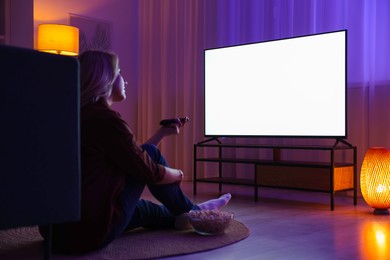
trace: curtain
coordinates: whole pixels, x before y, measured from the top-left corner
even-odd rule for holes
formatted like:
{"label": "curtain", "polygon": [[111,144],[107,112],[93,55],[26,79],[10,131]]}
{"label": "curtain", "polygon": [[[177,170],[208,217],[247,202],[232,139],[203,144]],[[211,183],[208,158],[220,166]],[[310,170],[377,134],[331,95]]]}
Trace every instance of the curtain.
{"label": "curtain", "polygon": [[202,90],[203,66],[201,52],[204,46],[203,1],[175,0],[160,1],[142,0],[139,4],[139,44],[138,65],[139,69],[138,82],[138,97],[139,101],[137,123],[137,137],[139,141],[146,140],[159,127],[158,123],[162,119],[187,116],[191,119],[182,129],[179,136],[166,137],[159,147],[172,167],[182,169],[186,174],[186,180],[191,179],[193,148],[194,142],[200,141],[202,137],[201,130],[199,123],[202,119]]}
{"label": "curtain", "polygon": [[[143,0],[137,2],[138,14],[138,35],[137,76],[137,93],[139,102],[137,113],[137,135],[139,140],[146,140],[156,129],[161,119],[177,116],[190,116],[190,122],[182,128],[180,136],[168,137],[161,145],[161,149],[172,166],[184,170],[187,180],[192,180],[193,162],[193,145],[205,139],[203,133],[204,122],[203,49],[268,40],[346,29],[348,30],[348,142],[358,147],[358,163],[360,167],[365,151],[371,146],[383,146],[390,147],[390,116],[388,112],[390,97],[390,24],[390,1],[383,0],[213,0]],[[230,140],[239,143],[290,143],[323,144],[335,141],[331,140],[262,139],[251,138]],[[231,155],[244,156],[257,156],[252,152],[230,151]],[[291,157],[298,156],[290,153]],[[319,155],[313,155],[314,159]]]}

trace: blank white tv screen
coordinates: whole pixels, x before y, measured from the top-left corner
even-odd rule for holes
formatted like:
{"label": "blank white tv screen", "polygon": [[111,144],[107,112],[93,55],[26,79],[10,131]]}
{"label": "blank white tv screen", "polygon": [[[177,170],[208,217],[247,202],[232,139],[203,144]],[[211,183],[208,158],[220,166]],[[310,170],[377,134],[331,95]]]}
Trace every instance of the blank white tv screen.
{"label": "blank white tv screen", "polygon": [[205,50],[205,136],[265,136],[288,137],[335,137],[346,138],[346,114],[346,52],[347,30],[338,31],[292,38]]}

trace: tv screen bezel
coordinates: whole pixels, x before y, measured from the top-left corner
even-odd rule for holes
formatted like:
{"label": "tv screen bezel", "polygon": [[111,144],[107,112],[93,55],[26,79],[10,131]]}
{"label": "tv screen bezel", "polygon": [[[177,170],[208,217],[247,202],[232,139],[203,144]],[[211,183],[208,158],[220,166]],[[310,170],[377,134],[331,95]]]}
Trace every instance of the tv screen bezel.
{"label": "tv screen bezel", "polygon": [[[348,63],[347,56],[348,47],[347,49],[348,41],[348,29],[343,29],[339,30],[331,31],[288,37],[269,40],[238,44],[229,45],[225,45],[220,47],[209,48],[205,48],[203,53],[204,55],[204,109],[204,123],[203,127],[204,137],[213,139],[216,138],[230,137],[233,138],[300,138],[307,139],[305,138],[324,139],[337,139],[339,140],[348,138],[348,96],[348,82],[347,73]],[[274,42],[292,39],[315,36],[335,33],[339,33],[344,31],[344,39],[345,67],[344,74],[345,72],[344,95],[344,135],[260,135],[244,135],[214,134],[207,134],[206,131],[206,78],[206,53],[211,50],[215,50],[234,47],[249,45],[265,43]]]}

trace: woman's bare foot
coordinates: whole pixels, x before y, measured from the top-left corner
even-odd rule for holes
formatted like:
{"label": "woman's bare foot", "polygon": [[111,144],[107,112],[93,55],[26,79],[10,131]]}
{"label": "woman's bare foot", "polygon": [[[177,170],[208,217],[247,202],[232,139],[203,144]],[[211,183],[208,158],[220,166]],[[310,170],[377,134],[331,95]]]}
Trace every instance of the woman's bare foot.
{"label": "woman's bare foot", "polygon": [[201,209],[202,210],[213,210],[220,209],[223,207],[227,205],[231,198],[231,194],[229,193],[227,193],[216,199],[212,199],[202,203],[198,204],[198,205]]}

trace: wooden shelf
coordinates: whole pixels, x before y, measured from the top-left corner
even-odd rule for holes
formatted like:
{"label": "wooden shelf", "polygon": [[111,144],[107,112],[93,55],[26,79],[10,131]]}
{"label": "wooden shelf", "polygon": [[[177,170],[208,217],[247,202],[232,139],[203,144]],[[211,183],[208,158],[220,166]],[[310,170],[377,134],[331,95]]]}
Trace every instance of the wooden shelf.
{"label": "wooden shelf", "polygon": [[[225,158],[212,157],[208,158],[202,157],[204,158],[197,158],[196,160],[200,162],[200,161],[209,162],[214,162],[233,163],[252,164],[271,165],[275,165],[294,166],[317,167],[329,168],[333,166],[329,163],[327,162],[323,162],[301,161],[288,161],[282,160],[278,161],[268,160],[255,159],[239,158]],[[336,162],[333,167],[340,167],[353,166],[353,163],[350,163]]]}
{"label": "wooden shelf", "polygon": [[226,178],[213,177],[209,178],[198,178],[197,181],[200,182],[214,183],[233,184],[238,185],[251,186],[255,185],[254,181],[250,179],[246,179],[230,178]]}

